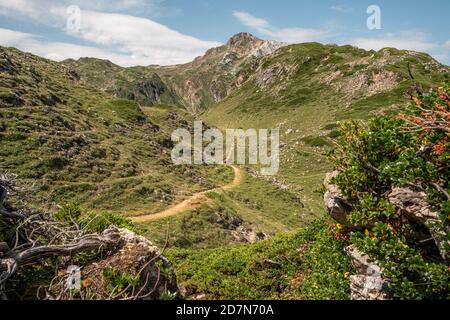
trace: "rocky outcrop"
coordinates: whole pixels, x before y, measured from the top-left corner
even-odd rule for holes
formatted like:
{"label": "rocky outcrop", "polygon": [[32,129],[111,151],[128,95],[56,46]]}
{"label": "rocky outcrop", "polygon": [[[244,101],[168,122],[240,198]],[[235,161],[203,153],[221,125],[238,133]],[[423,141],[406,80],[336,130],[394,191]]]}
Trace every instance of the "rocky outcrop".
{"label": "rocky outcrop", "polygon": [[249,33],[243,32],[237,34],[230,38],[226,46],[228,47],[230,51],[237,53],[240,57],[247,56],[251,55],[254,50],[264,44],[265,41],[258,38]]}
{"label": "rocky outcrop", "polygon": [[432,210],[430,206],[427,201],[427,196],[425,192],[421,191],[415,191],[409,188],[395,188],[389,193],[388,197],[389,201],[402,211],[409,219],[414,220],[419,223],[423,224],[432,219],[438,219],[438,214]]}
{"label": "rocky outcrop", "polygon": [[263,41],[265,42],[259,46],[260,47],[255,48],[251,55],[256,58],[260,58],[274,53],[279,49],[288,45],[285,43],[274,41],[269,41],[271,40],[267,41]]}
{"label": "rocky outcrop", "polygon": [[148,79],[143,79],[129,85],[122,85],[115,88],[113,94],[120,98],[131,100],[143,106],[149,106],[159,104],[177,105],[180,99],[179,98],[166,83],[164,83],[157,73],[153,73]]}
{"label": "rocky outcrop", "polygon": [[232,235],[237,242],[250,243],[254,243],[263,240],[267,239],[269,236],[263,232],[258,231],[247,225],[244,222],[241,218],[236,216],[230,215],[226,213],[218,211],[215,215],[217,217],[215,222],[225,229],[230,230]]}
{"label": "rocky outcrop", "polygon": [[369,257],[361,252],[355,246],[348,246],[345,250],[351,259],[352,264],[356,271],[356,275],[350,276],[349,281],[350,279],[351,299],[354,300],[387,300],[391,298],[388,290],[388,280],[384,279],[382,275],[382,271],[379,266],[372,262]]}
{"label": "rocky outcrop", "polygon": [[446,251],[446,246],[450,245],[449,241],[446,239],[446,235],[450,230],[446,232],[439,227],[439,216],[437,212],[433,210],[427,201],[427,194],[422,191],[416,191],[409,188],[395,188],[389,193],[388,197],[389,201],[401,210],[402,214],[410,220],[416,223],[426,226],[438,249],[441,256],[444,261],[450,261],[450,255],[447,249]]}
{"label": "rocky outcrop", "polygon": [[399,81],[399,76],[395,73],[391,71],[383,71],[379,72],[359,72],[345,80],[343,83],[338,85],[338,90],[351,95],[360,94],[362,91],[365,96],[372,96],[376,94],[388,91],[395,87]]}
{"label": "rocky outcrop", "polygon": [[19,66],[18,66],[14,63],[9,55],[2,49],[0,49],[0,72],[4,72],[8,74],[13,76],[17,74],[19,71]]}
{"label": "rocky outcrop", "polygon": [[120,229],[119,234],[121,241],[120,247],[111,254],[103,259],[94,263],[84,266],[81,270],[81,282],[84,291],[88,291],[94,293],[96,299],[124,298],[125,293],[115,292],[116,296],[112,292],[114,285],[105,275],[105,270],[109,270],[118,275],[124,275],[137,279],[135,288],[129,288],[127,295],[132,296],[140,300],[161,300],[165,294],[170,294],[174,296],[180,295],[175,275],[168,260],[162,255],[161,251],[148,240],[127,229]]}
{"label": "rocky outcrop", "polygon": [[277,63],[267,68],[260,68],[255,75],[255,81],[256,85],[260,88],[265,88],[278,82],[286,80],[295,70],[295,66],[288,65],[284,65],[280,63]]}
{"label": "rocky outcrop", "polygon": [[[431,251],[436,259],[438,250],[444,262],[448,262],[449,258],[447,248],[449,244],[446,235],[450,230],[443,230],[439,223],[439,215],[430,205],[427,200],[427,194],[422,191],[417,191],[411,188],[393,188],[391,191],[386,193],[386,199],[396,207],[402,215],[413,224],[420,226],[419,230],[423,230],[413,236],[414,239],[418,239],[427,242],[433,239],[436,245]],[[351,296],[353,300],[382,300],[391,299],[388,288],[389,280],[384,278],[380,267],[370,260],[369,256],[360,251],[354,246],[344,249],[349,256],[356,271],[356,274],[350,277]],[[353,206],[350,202],[342,193],[338,186],[332,183],[332,179],[338,175],[338,170],[327,174],[324,183],[325,190],[324,201],[330,215],[339,223],[344,226],[348,230],[357,229],[369,229],[370,225],[362,226],[354,226],[349,223],[347,216],[351,211]],[[427,229],[429,233],[422,231]]]}
{"label": "rocky outcrop", "polygon": [[332,218],[342,225],[349,228],[353,227],[348,220],[347,216],[352,209],[352,208],[349,202],[343,195],[339,187],[331,182],[339,173],[339,171],[334,171],[327,174],[324,183],[325,191],[324,198],[324,202],[327,209]]}

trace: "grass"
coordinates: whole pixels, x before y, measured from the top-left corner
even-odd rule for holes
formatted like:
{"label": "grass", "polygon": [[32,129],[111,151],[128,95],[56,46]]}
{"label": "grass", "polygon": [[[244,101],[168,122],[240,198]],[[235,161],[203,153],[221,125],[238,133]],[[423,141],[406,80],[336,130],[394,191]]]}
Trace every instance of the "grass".
{"label": "grass", "polygon": [[[218,168],[202,167],[173,167],[170,157],[171,146],[170,137],[172,131],[183,124],[168,120],[168,115],[174,112],[188,123],[193,120],[186,112],[176,107],[162,107],[142,108],[132,101],[114,98],[90,85],[71,79],[63,65],[41,58],[26,55],[14,49],[2,49],[11,57],[20,72],[16,74],[2,73],[0,80],[1,93],[15,88],[25,103],[22,107],[0,107],[0,144],[0,162],[3,168],[19,175],[25,184],[39,185],[32,203],[37,207],[53,210],[60,203],[75,202],[87,210],[108,210],[118,213],[126,214],[140,210],[146,211],[159,210],[192,193],[217,186],[227,179],[229,174]],[[101,66],[96,73],[116,69],[112,64],[100,60]],[[53,93],[61,101],[54,104],[40,98],[43,96],[50,97]],[[86,67],[94,71],[98,60],[86,59]],[[46,77],[46,81],[35,80]]]}
{"label": "grass", "polygon": [[173,264],[176,271],[179,283],[185,288],[191,297],[198,293],[205,294],[210,299],[349,299],[349,285],[346,277],[347,273],[352,271],[350,262],[343,252],[341,243],[332,239],[328,226],[323,221],[319,221],[301,230],[284,234],[280,234],[268,240],[251,245],[238,245],[205,250],[185,249],[169,249],[166,254]]}
{"label": "grass", "polygon": [[300,195],[293,191],[282,190],[268,182],[246,174],[241,185],[237,186],[233,190],[213,192],[208,194],[209,202],[203,204],[197,209],[168,218],[157,221],[144,223],[140,225],[143,234],[160,246],[165,244],[168,230],[168,246],[186,248],[192,247],[199,248],[214,248],[240,242],[233,234],[234,229],[217,221],[220,216],[227,216],[242,220],[243,224],[254,230],[271,235],[282,233],[300,228],[322,214],[323,211],[313,212],[310,207],[302,202]]}
{"label": "grass", "polygon": [[[0,162],[4,168],[18,174],[25,184],[38,184],[33,202],[36,207],[54,210],[58,204],[78,203],[84,212],[101,213],[96,226],[104,229],[111,221],[128,226],[129,220],[122,218],[159,212],[199,191],[207,190],[229,183],[232,177],[229,168],[201,166],[173,166],[170,157],[171,146],[170,135],[174,129],[191,125],[194,118],[188,111],[207,110],[199,116],[209,125],[221,128],[281,128],[280,172],[273,178],[289,187],[285,191],[272,181],[246,175],[241,185],[232,190],[209,193],[209,200],[196,209],[170,218],[138,225],[135,229],[161,247],[168,241],[167,255],[176,269],[179,282],[188,292],[188,298],[202,292],[213,299],[349,299],[348,273],[353,271],[340,242],[335,240],[326,222],[318,219],[324,215],[322,196],[319,192],[325,173],[333,169],[324,156],[337,135],[338,121],[350,118],[366,119],[375,113],[396,111],[397,106],[405,100],[404,93],[412,88],[407,69],[408,62],[413,64],[416,80],[426,89],[443,78],[435,65],[430,69],[423,66],[431,61],[429,57],[391,49],[380,52],[369,52],[351,47],[308,43],[284,47],[277,54],[264,58],[256,67],[248,61],[238,60],[233,68],[248,81],[225,98],[225,94],[234,80],[227,69],[220,64],[225,48],[220,49],[189,64],[169,68],[147,67],[121,68],[107,61],[92,59],[65,61],[63,65],[44,59],[23,54],[14,49],[3,49],[12,57],[20,71],[17,75],[2,73],[0,80],[0,99],[9,99],[12,90],[19,92],[25,106],[16,108],[0,106]],[[342,88],[347,81],[356,79],[358,75],[378,73],[381,69],[395,72],[400,80],[390,89],[368,94],[366,90],[346,92]],[[238,220],[247,227],[270,234],[270,239],[252,244],[243,244],[236,237],[234,227],[220,221],[222,217]],[[268,87],[258,87],[254,79],[260,71],[282,64],[288,71],[283,79],[276,79]],[[190,81],[198,92],[188,104],[168,88],[183,85]],[[85,82],[74,81],[67,75],[67,67],[78,69]],[[339,70],[343,76],[328,83],[325,79]],[[152,88],[163,93],[158,102]],[[225,99],[215,104],[215,94]],[[387,51],[390,58],[383,62]],[[112,95],[128,99],[115,99]],[[178,107],[184,102],[186,109]]]}

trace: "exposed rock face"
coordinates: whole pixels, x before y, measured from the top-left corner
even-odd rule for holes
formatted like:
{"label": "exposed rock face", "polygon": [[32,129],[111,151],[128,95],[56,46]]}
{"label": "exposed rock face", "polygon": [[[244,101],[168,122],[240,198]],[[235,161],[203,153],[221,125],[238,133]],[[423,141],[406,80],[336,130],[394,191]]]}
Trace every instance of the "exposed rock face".
{"label": "exposed rock face", "polygon": [[430,219],[438,219],[438,214],[432,211],[427,201],[427,196],[425,192],[420,192],[412,190],[408,188],[394,188],[388,196],[389,201],[393,204],[398,208],[402,210],[405,215],[407,215],[409,219],[415,220],[419,223],[426,223]]}
{"label": "exposed rock face", "polygon": [[[179,295],[179,290],[174,272],[170,270],[171,266],[169,262],[161,253],[161,251],[148,240],[126,229],[120,229],[120,234],[123,244],[114,253],[98,262],[86,266],[81,270],[82,276],[83,286],[98,295],[100,299],[108,299],[111,291],[109,284],[103,275],[103,270],[109,268],[135,277],[139,277],[139,288],[144,288],[140,294],[138,299],[148,300],[161,299],[164,293],[169,292],[173,294]],[[161,271],[161,268],[170,272]]]}
{"label": "exposed rock face", "polygon": [[387,288],[388,282],[380,277],[376,277],[363,275],[354,275],[350,277],[351,299],[354,300],[390,300],[389,293],[388,295]]}
{"label": "exposed rock face", "polygon": [[0,72],[4,72],[9,74],[11,75],[15,75],[19,72],[19,68],[12,60],[8,54],[1,49],[0,50]]}
{"label": "exposed rock face", "polygon": [[263,41],[265,42],[258,47],[252,52],[252,56],[259,58],[275,53],[277,50],[288,45],[285,43],[273,41]]}
{"label": "exposed rock face", "polygon": [[256,76],[256,83],[258,87],[263,88],[279,80],[283,80],[283,79],[286,75],[286,71],[283,65],[279,64],[277,64],[267,69],[259,71],[261,72]]}
{"label": "exposed rock face", "polygon": [[425,192],[415,191],[409,188],[394,188],[388,196],[389,201],[402,211],[403,214],[410,220],[428,227],[431,235],[435,242],[444,261],[450,261],[450,255],[446,248],[446,244],[449,245],[448,240],[444,239],[447,233],[437,227],[437,222],[440,220],[437,212],[433,211],[427,201],[427,196]]}
{"label": "exposed rock face", "polygon": [[230,38],[227,44],[230,50],[234,52],[239,54],[239,56],[246,56],[251,55],[254,50],[264,44],[265,41],[257,38],[249,33],[242,32],[244,33],[239,33]]}
{"label": "exposed rock face", "polygon": [[370,261],[369,257],[361,252],[352,245],[345,250],[351,259],[357,274],[350,276],[351,300],[387,300],[391,298],[388,291],[388,281],[382,277],[382,271],[380,267]]}
{"label": "exposed rock face", "polygon": [[221,212],[216,212],[217,220],[216,218],[216,223],[220,225],[225,229],[231,230],[231,234],[232,234],[236,241],[240,242],[249,243],[254,243],[268,238],[268,235],[262,232],[257,231],[246,225],[242,219],[238,217],[229,215],[225,213]]}
{"label": "exposed rock face", "polygon": [[[203,110],[213,103],[218,103],[224,99],[241,86],[241,84],[249,78],[248,72],[248,68],[256,70],[258,66],[258,59],[271,54],[287,44],[271,41],[264,41],[248,33],[238,33],[232,37],[225,45],[208,50],[204,56],[196,58],[192,63],[190,63],[180,67],[184,69],[183,75],[174,80],[168,80],[173,87],[176,93],[188,107],[190,111],[194,111]],[[279,79],[281,75],[287,73],[284,71],[277,70],[273,73],[281,72],[277,77],[268,71],[267,81],[274,79]]]}
{"label": "exposed rock face", "polygon": [[382,71],[377,73],[375,72],[368,72],[358,73],[351,77],[346,80],[343,84],[338,85],[338,89],[344,92],[352,95],[355,94],[360,94],[361,91],[364,91],[364,95],[371,96],[383,92],[390,90],[398,84],[398,80],[399,78],[397,74],[391,71]]}
{"label": "exposed rock face", "polygon": [[145,106],[157,104],[171,104],[176,105],[178,101],[178,97],[176,95],[161,79],[157,73],[153,73],[153,75],[147,79],[141,80],[135,83],[131,87],[126,86],[122,86],[117,88],[114,93],[117,97],[126,99],[134,101],[139,104]]}
{"label": "exposed rock face", "polygon": [[329,85],[336,80],[342,77],[343,77],[344,74],[339,70],[332,72],[323,79],[323,83]]}
{"label": "exposed rock face", "polygon": [[276,63],[268,68],[260,68],[257,72],[254,77],[256,85],[260,88],[265,88],[278,82],[281,82],[289,78],[295,70],[297,66],[291,65],[285,65],[280,63]]}
{"label": "exposed rock face", "polygon": [[347,200],[346,200],[338,186],[331,183],[331,180],[339,174],[339,171],[335,171],[327,174],[325,179],[324,184],[326,191],[324,195],[324,201],[330,215],[339,223],[344,226],[349,227],[353,227],[349,222],[347,218],[348,213],[351,211],[351,207]]}

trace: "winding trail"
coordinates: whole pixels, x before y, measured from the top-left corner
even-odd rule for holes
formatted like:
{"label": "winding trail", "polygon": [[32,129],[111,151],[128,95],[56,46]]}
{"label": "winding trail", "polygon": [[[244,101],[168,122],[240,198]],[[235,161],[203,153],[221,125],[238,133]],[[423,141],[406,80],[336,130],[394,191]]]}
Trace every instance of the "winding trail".
{"label": "winding trail", "polygon": [[223,190],[229,190],[241,184],[243,179],[243,170],[235,166],[231,166],[234,172],[234,180],[229,184],[222,187],[216,188],[193,194],[190,198],[163,211],[157,213],[145,215],[140,216],[132,217],[133,222],[140,223],[159,220],[165,218],[177,215],[183,212],[187,211],[192,210],[199,207],[203,203],[209,200],[206,195],[208,193]]}

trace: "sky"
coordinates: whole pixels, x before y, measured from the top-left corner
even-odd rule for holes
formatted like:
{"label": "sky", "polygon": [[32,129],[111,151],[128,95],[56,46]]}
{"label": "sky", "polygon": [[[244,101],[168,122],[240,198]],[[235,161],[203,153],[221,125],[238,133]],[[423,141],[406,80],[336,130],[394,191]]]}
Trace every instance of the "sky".
{"label": "sky", "polygon": [[426,52],[442,63],[450,65],[450,0],[369,0],[280,0],[276,1],[262,0],[31,0],[0,0],[0,46],[10,46],[48,58],[59,61],[69,58],[92,57],[107,59],[122,66],[147,65],[155,64],[168,65],[189,62],[210,48],[226,43],[231,36],[239,32],[249,32],[261,38],[290,43],[298,43],[315,41],[323,43],[348,44],[367,49],[377,50],[388,47]]}

